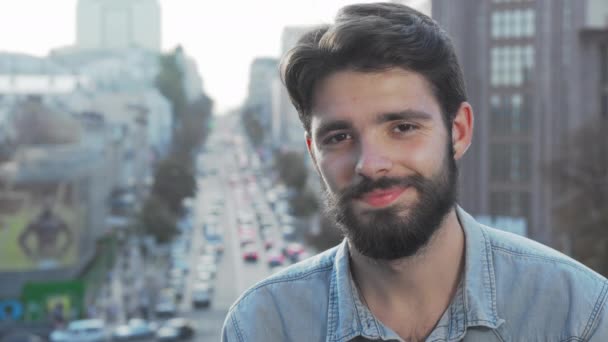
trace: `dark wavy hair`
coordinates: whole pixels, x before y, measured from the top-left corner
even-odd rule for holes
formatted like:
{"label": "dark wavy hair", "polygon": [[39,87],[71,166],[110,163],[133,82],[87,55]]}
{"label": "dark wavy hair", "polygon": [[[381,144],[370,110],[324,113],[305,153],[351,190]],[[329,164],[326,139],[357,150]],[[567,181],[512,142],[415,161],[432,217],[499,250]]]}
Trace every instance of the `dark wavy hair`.
{"label": "dark wavy hair", "polygon": [[458,62],[451,40],[443,29],[429,17],[409,7],[394,3],[375,3],[345,6],[338,12],[334,24],[321,26],[307,32],[283,58],[281,64],[281,78],[286,87],[292,102],[306,131],[310,132],[314,87],[321,81],[333,73],[345,70],[368,72],[377,72],[397,67],[421,74],[429,83],[443,113],[444,121],[449,130],[457,110],[462,102],[466,100],[466,92],[461,68]]}

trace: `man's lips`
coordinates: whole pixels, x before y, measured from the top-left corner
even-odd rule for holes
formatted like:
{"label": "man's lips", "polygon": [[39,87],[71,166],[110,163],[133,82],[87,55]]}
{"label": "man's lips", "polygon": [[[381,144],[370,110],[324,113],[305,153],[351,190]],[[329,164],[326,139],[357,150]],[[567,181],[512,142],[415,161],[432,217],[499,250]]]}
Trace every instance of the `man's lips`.
{"label": "man's lips", "polygon": [[360,200],[369,205],[373,207],[382,207],[387,206],[394,202],[408,187],[394,187],[388,189],[376,190],[369,192],[360,197]]}

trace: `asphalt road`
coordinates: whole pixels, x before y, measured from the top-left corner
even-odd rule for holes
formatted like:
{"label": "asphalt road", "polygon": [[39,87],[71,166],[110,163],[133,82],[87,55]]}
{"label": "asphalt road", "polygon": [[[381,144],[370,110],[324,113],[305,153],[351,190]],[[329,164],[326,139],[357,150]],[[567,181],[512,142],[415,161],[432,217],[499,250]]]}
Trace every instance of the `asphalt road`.
{"label": "asphalt road", "polygon": [[[221,337],[221,329],[226,315],[230,307],[245,290],[279,269],[267,267],[265,250],[258,234],[255,240],[254,245],[259,254],[259,260],[255,262],[244,261],[238,235],[238,226],[237,215],[244,210],[251,210],[244,201],[252,195],[250,190],[246,195],[246,190],[241,186],[231,183],[230,178],[239,173],[236,151],[229,149],[227,153],[218,152],[206,154],[203,165],[214,165],[223,172],[204,178],[199,178],[199,187],[198,196],[195,202],[195,216],[192,238],[192,266],[196,265],[198,254],[204,243],[203,226],[208,217],[205,217],[211,198],[220,197],[224,199],[223,209],[218,218],[218,228],[224,242],[224,253],[217,265],[218,270],[214,283],[215,287],[210,308],[206,309],[193,309],[191,303],[191,289],[195,275],[191,272],[189,284],[186,288],[180,309],[181,315],[190,318],[196,324],[197,332],[196,341],[219,341]],[[222,126],[230,123],[222,121],[216,131],[225,132],[234,130]],[[219,139],[212,135],[209,140]],[[263,192],[258,195],[263,196]]]}
{"label": "asphalt road", "polygon": [[[262,203],[263,209],[270,212],[270,206],[264,201],[258,200],[265,195],[261,186],[253,181],[234,181],[245,176],[240,165],[239,155],[252,153],[243,144],[234,146],[224,146],[239,130],[235,128],[236,123],[226,118],[219,118],[216,128],[209,138],[207,143],[217,148],[209,148],[199,162],[198,192],[193,204],[193,225],[187,237],[190,241],[189,260],[190,271],[184,289],[182,298],[179,303],[177,316],[189,318],[195,326],[196,335],[191,341],[220,341],[223,323],[230,307],[244,291],[281,268],[270,268],[267,263],[266,252],[259,234],[256,234],[253,244],[259,255],[258,262],[248,262],[243,259],[243,248],[240,244],[238,214],[246,211],[253,212],[252,201],[257,200]],[[206,242],[204,227],[209,218],[209,209],[218,198],[222,199],[221,210],[217,218],[217,233],[222,236],[224,252],[217,262],[217,273],[213,282],[214,287],[210,307],[202,309],[195,309],[192,304],[192,289],[196,281],[196,265]],[[166,269],[157,269],[152,268],[143,272],[148,275],[145,281],[157,283],[162,288],[165,281]],[[115,301],[119,302],[123,290],[120,282],[112,282]],[[219,171],[205,177],[203,171],[211,166]],[[274,230],[275,236],[280,236],[278,220],[274,217],[275,227],[269,229]],[[144,264],[134,262],[135,270]],[[151,284],[141,284],[140,288]],[[254,225],[256,232],[258,228]]]}

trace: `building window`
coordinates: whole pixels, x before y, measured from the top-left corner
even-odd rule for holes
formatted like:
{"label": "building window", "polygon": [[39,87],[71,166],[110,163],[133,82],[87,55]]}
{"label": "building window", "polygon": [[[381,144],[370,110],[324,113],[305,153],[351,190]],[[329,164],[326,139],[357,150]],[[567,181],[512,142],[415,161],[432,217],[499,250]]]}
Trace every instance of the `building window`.
{"label": "building window", "polygon": [[528,46],[523,49],[522,54],[523,52],[522,76],[523,77],[522,82],[523,84],[527,84],[531,81],[534,67],[535,65],[535,50],[532,46]]}
{"label": "building window", "polygon": [[528,102],[528,97],[525,97],[518,93],[502,98],[498,95],[492,95],[490,102],[491,132],[497,135],[524,135],[530,131],[531,127],[531,113],[530,106]]}
{"label": "building window", "polygon": [[490,109],[491,119],[490,123],[492,132],[497,134],[503,133],[503,127],[505,127],[505,122],[504,118],[502,101],[500,96],[496,95],[492,95],[490,102]]}
{"label": "building window", "polygon": [[500,191],[494,191],[490,193],[490,215],[494,217],[503,216],[518,218],[523,218],[529,223],[531,210],[530,211],[531,200],[530,193],[519,191],[510,192]]}
{"label": "building window", "polygon": [[491,35],[493,39],[514,38],[524,38],[533,37],[535,33],[535,13],[533,9],[517,9],[515,10],[501,10],[493,12],[490,19],[491,23]]}
{"label": "building window", "polygon": [[519,133],[523,132],[522,117],[522,97],[520,94],[516,94],[511,97],[511,131],[515,133]]}
{"label": "building window", "polygon": [[523,36],[523,12],[520,10],[514,10],[512,16],[512,27],[513,37],[514,37],[518,38]]}
{"label": "building window", "polygon": [[524,35],[530,37],[534,36],[535,34],[535,13],[533,9],[526,9],[524,13]]}
{"label": "building window", "polygon": [[530,173],[531,157],[529,144],[525,143],[494,143],[491,145],[490,172],[490,180],[498,182],[526,182],[530,180]]}
{"label": "building window", "polygon": [[601,83],[600,85],[601,93],[600,100],[601,98],[600,114],[602,117],[608,119],[608,45],[602,45],[600,48],[600,55]]}
{"label": "building window", "polygon": [[511,45],[507,46],[493,47],[490,53],[490,79],[491,85],[495,87],[504,86],[520,86],[528,82],[531,76],[530,74],[534,66],[534,48],[529,45],[524,46],[518,45]]}
{"label": "building window", "polygon": [[494,38],[498,38],[498,35],[500,31],[499,22],[499,18],[498,18],[500,14],[499,12],[493,12],[491,18],[491,37]]}

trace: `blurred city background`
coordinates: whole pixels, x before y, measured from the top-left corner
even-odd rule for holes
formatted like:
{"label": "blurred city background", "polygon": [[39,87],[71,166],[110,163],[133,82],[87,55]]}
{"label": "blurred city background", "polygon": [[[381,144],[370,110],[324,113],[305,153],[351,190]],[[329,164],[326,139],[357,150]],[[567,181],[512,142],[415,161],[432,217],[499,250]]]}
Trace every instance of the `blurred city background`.
{"label": "blurred city background", "polygon": [[[356,1],[337,0],[183,1],[165,0],[0,0],[0,289],[0,341],[103,341],[118,340],[163,341],[219,341],[223,320],[230,306],[246,288],[280,269],[339,243],[340,233],[320,211],[320,182],[307,156],[300,122],[277,75],[279,59],[310,26],[329,21],[339,7]],[[491,226],[524,235],[558,249],[608,276],[608,0],[402,0],[436,19],[452,37],[464,71],[468,93],[476,115],[474,142],[460,166],[459,203],[474,216]]]}

